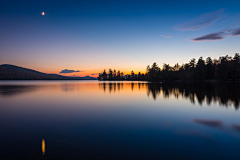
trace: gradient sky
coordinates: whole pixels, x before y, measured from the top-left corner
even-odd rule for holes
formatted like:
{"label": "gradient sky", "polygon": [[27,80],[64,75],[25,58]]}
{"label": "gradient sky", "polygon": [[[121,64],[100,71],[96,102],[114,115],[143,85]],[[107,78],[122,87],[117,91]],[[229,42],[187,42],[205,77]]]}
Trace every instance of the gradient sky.
{"label": "gradient sky", "polygon": [[[145,72],[146,66],[156,62],[162,67],[163,63],[168,63],[171,65],[178,63],[182,64],[187,62],[192,58],[206,57],[218,58],[219,56],[228,55],[232,56],[236,53],[240,53],[240,0],[210,0],[206,1],[202,0],[167,0],[150,0],[146,1],[140,0],[90,0],[86,1],[40,0],[23,1],[6,0],[0,2],[0,64],[11,64],[36,70],[47,73],[55,73],[68,76],[83,76],[97,74],[104,69],[114,69],[122,71],[129,74],[131,70]],[[40,14],[45,11],[45,15]]]}

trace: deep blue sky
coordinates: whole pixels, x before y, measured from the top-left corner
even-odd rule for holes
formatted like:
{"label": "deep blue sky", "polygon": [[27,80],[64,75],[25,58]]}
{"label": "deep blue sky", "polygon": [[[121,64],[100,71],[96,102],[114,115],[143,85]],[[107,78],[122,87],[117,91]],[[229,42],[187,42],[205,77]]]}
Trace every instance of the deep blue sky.
{"label": "deep blue sky", "polygon": [[[58,73],[64,69],[79,70],[83,72],[71,73],[77,75],[89,75],[97,73],[104,69],[119,69],[127,73],[133,69],[135,72],[144,71],[147,65],[157,62],[161,68],[163,63],[168,63],[173,66],[176,63],[187,63],[191,58],[208,57],[217,58],[223,55],[233,55],[240,52],[240,0],[232,0],[186,1],[182,0],[170,1],[164,1],[118,0],[112,1],[108,0],[86,1],[63,1],[59,0],[47,1],[13,1],[9,0],[0,2],[0,64],[12,64],[34,69],[48,73]],[[44,17],[40,14],[45,11]]]}

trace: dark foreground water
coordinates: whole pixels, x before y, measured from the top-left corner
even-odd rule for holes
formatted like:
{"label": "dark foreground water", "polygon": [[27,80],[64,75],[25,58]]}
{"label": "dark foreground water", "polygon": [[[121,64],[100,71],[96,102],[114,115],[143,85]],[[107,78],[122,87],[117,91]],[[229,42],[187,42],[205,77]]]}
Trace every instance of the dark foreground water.
{"label": "dark foreground water", "polygon": [[[86,81],[0,81],[0,159],[89,159],[131,159],[159,159],[202,159],[206,160],[221,159],[240,159],[240,116],[239,112],[240,88],[240,83],[171,83],[171,84],[139,82],[108,82]],[[45,139],[45,154],[42,146],[42,139]]]}

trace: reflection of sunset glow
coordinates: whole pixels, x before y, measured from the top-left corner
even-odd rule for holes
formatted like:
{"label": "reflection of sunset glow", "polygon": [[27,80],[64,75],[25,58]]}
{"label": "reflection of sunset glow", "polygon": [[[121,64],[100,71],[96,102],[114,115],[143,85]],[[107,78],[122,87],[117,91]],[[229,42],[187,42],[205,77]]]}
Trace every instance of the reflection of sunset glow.
{"label": "reflection of sunset glow", "polygon": [[42,137],[42,153],[44,156],[45,152],[45,141]]}
{"label": "reflection of sunset glow", "polygon": [[[203,83],[196,85],[196,83],[149,83],[142,81],[81,81],[68,81],[42,82],[38,81],[30,82],[0,82],[0,85],[9,85],[13,88],[5,87],[0,87],[0,101],[4,99],[5,96],[10,96],[14,98],[19,95],[24,93],[24,96],[30,96],[35,95],[34,100],[39,103],[43,103],[40,99],[45,99],[46,106],[51,104],[53,108],[66,103],[72,104],[75,106],[74,104],[81,104],[81,107],[86,106],[95,108],[106,101],[111,101],[114,103],[123,99],[132,100],[136,98],[137,101],[142,100],[143,102],[144,98],[150,97],[156,100],[161,100],[165,98],[169,100],[171,97],[171,103],[176,102],[181,99],[188,99],[191,103],[195,104],[197,101],[200,105],[206,103],[209,105],[214,105],[217,103],[221,105],[228,106],[233,106],[237,109],[239,109],[240,103],[240,91],[240,85],[234,85],[234,87],[230,86],[235,90],[233,91],[224,89],[229,86],[218,83],[214,84],[210,83]],[[222,95],[223,91],[229,94]],[[112,107],[111,105],[103,104],[108,107]],[[212,92],[209,92],[209,88],[211,88]],[[111,98],[107,97],[111,95]],[[12,85],[14,84],[19,84],[17,85]]]}

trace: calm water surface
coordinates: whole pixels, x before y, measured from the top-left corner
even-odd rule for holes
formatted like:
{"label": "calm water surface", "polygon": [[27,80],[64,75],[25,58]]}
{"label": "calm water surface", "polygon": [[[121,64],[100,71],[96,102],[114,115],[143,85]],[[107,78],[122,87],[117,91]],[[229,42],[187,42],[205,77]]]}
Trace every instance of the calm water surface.
{"label": "calm water surface", "polygon": [[[240,147],[240,117],[239,113],[240,85],[236,83],[173,83],[169,84],[161,83],[133,82],[128,81],[124,82],[117,81],[109,82],[85,81],[0,81],[0,135],[1,139],[0,148],[0,159],[210,159],[240,159],[239,149]],[[42,139],[45,139],[45,153],[42,152]]]}

